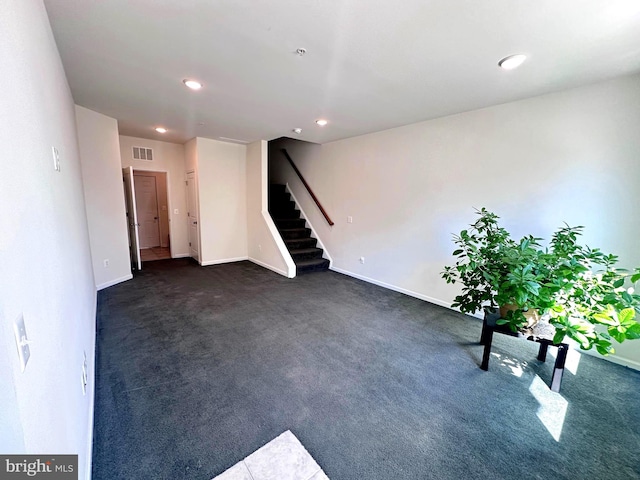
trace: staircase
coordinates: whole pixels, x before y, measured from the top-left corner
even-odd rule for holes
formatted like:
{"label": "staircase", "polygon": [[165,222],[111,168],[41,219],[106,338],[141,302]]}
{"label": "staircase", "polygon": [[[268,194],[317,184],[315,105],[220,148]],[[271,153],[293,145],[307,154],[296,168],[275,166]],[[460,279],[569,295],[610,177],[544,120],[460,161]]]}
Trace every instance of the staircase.
{"label": "staircase", "polygon": [[290,194],[286,192],[284,185],[271,184],[269,190],[269,210],[274,222],[290,253],[296,265],[297,274],[308,272],[323,271],[327,270],[329,266],[329,261],[322,257],[323,249],[316,247],[317,240],[311,237],[311,230],[305,227],[306,223],[305,219],[300,217],[300,210],[295,209],[295,204],[291,199]]}

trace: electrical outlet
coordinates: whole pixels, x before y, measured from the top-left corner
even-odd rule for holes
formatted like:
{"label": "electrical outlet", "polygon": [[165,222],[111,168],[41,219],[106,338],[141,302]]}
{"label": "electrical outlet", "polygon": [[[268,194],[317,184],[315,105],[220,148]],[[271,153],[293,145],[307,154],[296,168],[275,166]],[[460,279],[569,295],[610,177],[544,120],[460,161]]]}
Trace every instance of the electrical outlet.
{"label": "electrical outlet", "polygon": [[24,372],[28,361],[30,357],[30,350],[29,345],[30,341],[28,340],[24,320],[23,314],[20,314],[14,323],[14,333],[21,367],[21,371]]}
{"label": "electrical outlet", "polygon": [[364,257],[360,257],[359,261],[360,261],[361,264],[364,264],[365,263],[365,259]]}
{"label": "electrical outlet", "polygon": [[180,214],[179,213],[179,209],[175,208],[173,213],[176,215]]}
{"label": "electrical outlet", "polygon": [[348,216],[347,219],[347,223],[351,223],[349,224],[353,223],[353,218],[352,216]]}
{"label": "electrical outlet", "polygon": [[259,251],[263,251],[262,250],[261,244],[258,245]]}
{"label": "electrical outlet", "polygon": [[104,259],[103,262],[105,268],[108,268],[109,266],[109,259]]}

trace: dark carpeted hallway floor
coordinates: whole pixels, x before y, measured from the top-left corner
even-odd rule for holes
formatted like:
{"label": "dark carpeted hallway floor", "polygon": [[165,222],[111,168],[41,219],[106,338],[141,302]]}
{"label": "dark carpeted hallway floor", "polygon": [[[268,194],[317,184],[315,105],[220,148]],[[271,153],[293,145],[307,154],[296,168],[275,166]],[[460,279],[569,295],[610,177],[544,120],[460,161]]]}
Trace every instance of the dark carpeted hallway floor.
{"label": "dark carpeted hallway floor", "polygon": [[288,279],[248,262],[202,267],[182,259],[151,262],[133,280],[99,291],[93,479],[99,480],[134,479],[211,479],[286,430],[291,430],[332,480],[589,478],[594,479],[640,479],[640,372],[581,354],[576,376],[567,370],[559,396],[547,390],[554,358],[543,364],[536,360],[536,344],[497,334],[489,372],[479,370],[482,350],[478,343],[482,322],[440,307],[329,271]]}

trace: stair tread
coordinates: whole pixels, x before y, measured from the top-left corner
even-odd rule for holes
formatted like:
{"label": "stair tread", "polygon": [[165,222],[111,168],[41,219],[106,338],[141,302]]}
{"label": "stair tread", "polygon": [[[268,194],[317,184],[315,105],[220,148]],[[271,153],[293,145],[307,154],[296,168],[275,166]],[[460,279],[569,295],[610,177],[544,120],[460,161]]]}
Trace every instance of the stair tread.
{"label": "stair tread", "polygon": [[314,243],[318,240],[312,237],[306,237],[304,238],[284,239],[285,243],[285,244],[298,243]]}
{"label": "stair tread", "polygon": [[297,267],[303,267],[310,266],[319,265],[327,263],[328,265],[329,261],[327,259],[321,258],[320,259],[316,259],[302,260],[295,262]]}
{"label": "stair tread", "polygon": [[302,218],[273,218],[274,222],[299,222],[297,223],[305,222],[306,225],[306,220]]}
{"label": "stair tread", "polygon": [[312,237],[308,236],[310,237],[302,238],[292,238],[282,239],[286,242],[284,243],[290,242],[294,242],[304,240],[308,240],[310,239],[316,241],[316,238]]}
{"label": "stair tread", "polygon": [[[305,222],[304,224],[306,225],[306,220],[299,218],[275,218],[273,219],[274,223],[278,223],[295,222],[302,223],[300,222]],[[302,227],[296,227],[299,228],[304,228]]]}
{"label": "stair tread", "polygon": [[296,209],[292,210],[290,210],[284,211],[280,210],[276,211],[272,210],[269,210],[272,216],[272,218],[285,219],[296,219],[300,218],[300,211]]}
{"label": "stair tread", "polygon": [[313,247],[307,247],[305,248],[301,248],[289,250],[291,255],[298,254],[304,254],[315,253],[322,250],[321,248]]}
{"label": "stair tread", "polygon": [[310,231],[310,229],[306,227],[299,227],[297,228],[282,228],[278,230],[281,232],[298,232],[308,230]]}

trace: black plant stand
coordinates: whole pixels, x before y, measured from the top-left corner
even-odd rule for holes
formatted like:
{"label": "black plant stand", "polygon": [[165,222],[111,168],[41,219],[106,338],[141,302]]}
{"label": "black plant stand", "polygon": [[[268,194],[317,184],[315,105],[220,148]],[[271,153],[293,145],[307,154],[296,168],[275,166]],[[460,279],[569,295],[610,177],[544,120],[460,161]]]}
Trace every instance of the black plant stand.
{"label": "black plant stand", "polygon": [[484,347],[483,359],[480,368],[486,371],[488,370],[489,361],[493,337],[494,332],[521,338],[539,343],[540,345],[537,359],[543,362],[546,360],[547,351],[549,346],[557,347],[558,351],[553,372],[550,389],[554,392],[559,392],[562,380],[569,345],[565,343],[554,343],[552,338],[524,333],[511,331],[507,325],[497,325],[495,322],[500,315],[492,312],[485,312],[480,342]]}

